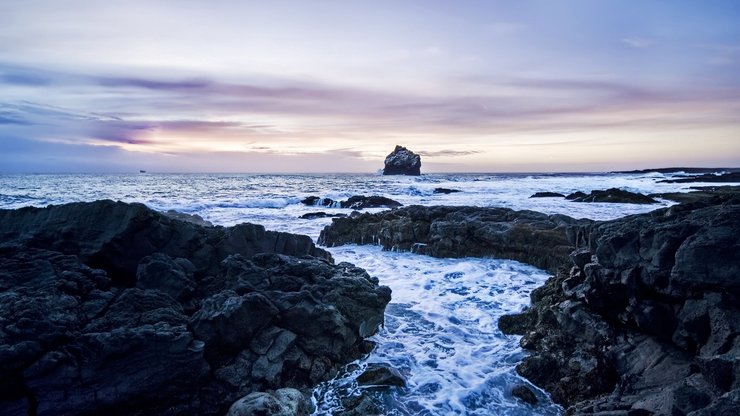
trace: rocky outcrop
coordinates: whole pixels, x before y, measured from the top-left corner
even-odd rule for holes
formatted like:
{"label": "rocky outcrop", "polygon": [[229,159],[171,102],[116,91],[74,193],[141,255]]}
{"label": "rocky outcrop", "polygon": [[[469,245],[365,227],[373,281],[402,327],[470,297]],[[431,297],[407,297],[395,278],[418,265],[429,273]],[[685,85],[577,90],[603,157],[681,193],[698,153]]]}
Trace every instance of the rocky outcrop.
{"label": "rocky outcrop", "polygon": [[385,159],[385,164],[383,172],[384,175],[408,175],[419,176],[420,174],[421,162],[421,157],[417,154],[402,146],[397,145],[393,151]]}
{"label": "rocky outcrop", "polygon": [[356,195],[344,201],[335,201],[329,198],[320,198],[316,196],[310,196],[301,201],[304,205],[315,206],[335,207],[346,208],[356,210],[360,210],[368,208],[395,208],[403,206],[399,202],[386,197],[372,195],[374,196]]}
{"label": "rocky outcrop", "polygon": [[404,387],[406,384],[406,379],[398,370],[385,363],[370,363],[364,371],[357,378],[358,385],[383,386],[397,386]]}
{"label": "rocky outcrop", "polygon": [[729,196],[717,201],[680,205],[648,213],[581,227],[589,242],[572,255],[573,269],[564,269],[532,294],[532,307],[522,314],[502,317],[498,325],[504,332],[522,334],[522,346],[533,352],[517,368],[519,373],[551,393],[553,400],[568,407],[568,414],[670,414],[675,415],[734,414],[740,406],[740,311],[737,305],[740,298],[740,198]]}
{"label": "rocky outcrop", "polygon": [[[389,250],[409,251],[439,257],[463,257],[472,256],[506,258],[526,262],[548,270],[555,270],[565,262],[574,245],[569,238],[568,230],[576,224],[587,224],[589,220],[578,220],[562,215],[547,215],[531,211],[516,211],[505,208],[453,207],[438,206],[434,207],[410,206],[404,208],[372,214],[363,214],[345,218],[337,218],[321,232],[318,243],[329,246],[348,244],[378,244]],[[574,241],[579,236],[571,236]]]}
{"label": "rocky outcrop", "polygon": [[708,173],[702,175],[698,175],[682,178],[661,180],[657,182],[661,183],[681,183],[704,182],[722,182],[727,183],[736,182],[740,182],[740,172],[735,171],[733,172],[725,172],[720,174]]}
{"label": "rocky outcrop", "polygon": [[348,214],[338,213],[315,212],[309,212],[311,213],[307,213],[300,216],[301,219],[310,219],[329,218],[346,217],[347,215]]}
{"label": "rocky outcrop", "polygon": [[530,198],[558,198],[556,197],[562,198],[566,196],[562,194],[554,192],[536,192],[536,193],[530,196]]}
{"label": "rocky outcrop", "polygon": [[612,188],[605,190],[593,190],[589,195],[582,192],[577,192],[566,196],[566,199],[576,202],[597,202],[620,203],[643,204],[649,204],[656,203],[659,202],[650,197],[642,194],[623,190],[616,188]]}
{"label": "rocky outcrop", "polygon": [[652,194],[648,196],[655,198],[662,198],[681,203],[692,203],[704,201],[709,201],[715,198],[735,194],[740,194],[740,186],[724,185],[726,186],[708,186],[692,187],[690,192],[676,192]]}
{"label": "rocky outcrop", "polygon": [[3,415],[124,414],[151,415],[224,414],[234,401],[251,393],[286,387],[307,388],[333,376],[340,366],[367,353],[372,344],[364,340],[383,322],[383,312],[391,291],[350,263],[333,264],[327,252],[315,247],[308,237],[265,231],[263,227],[247,223],[232,227],[205,227],[165,216],[140,205],[100,201],[65,205],[40,209],[0,210],[0,411]]}
{"label": "rocky outcrop", "polygon": [[359,195],[350,197],[349,199],[340,203],[340,207],[358,210],[369,208],[397,208],[402,206],[402,204],[392,199],[380,196],[369,196]]}
{"label": "rocky outcrop", "polygon": [[456,189],[444,188],[438,187],[439,188],[435,188],[433,191],[434,194],[447,194],[463,192],[460,190]]}

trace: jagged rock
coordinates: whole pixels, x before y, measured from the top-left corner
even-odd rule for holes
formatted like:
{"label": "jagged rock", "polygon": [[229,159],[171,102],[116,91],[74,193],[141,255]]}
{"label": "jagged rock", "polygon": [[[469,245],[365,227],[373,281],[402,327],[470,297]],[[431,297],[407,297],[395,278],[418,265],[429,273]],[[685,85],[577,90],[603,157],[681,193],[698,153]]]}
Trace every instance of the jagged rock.
{"label": "jagged rock", "polygon": [[210,221],[205,220],[200,216],[196,214],[189,214],[180,212],[173,210],[169,210],[162,213],[171,218],[192,223],[196,225],[207,227],[214,226]]}
{"label": "jagged rock", "polygon": [[357,381],[359,385],[388,386],[398,386],[403,387],[406,385],[406,381],[402,374],[399,371],[387,364],[381,363],[370,363],[362,374],[357,377]]}
{"label": "jagged rock", "polygon": [[402,204],[392,199],[380,196],[370,196],[358,195],[351,197],[347,200],[340,203],[341,208],[349,208],[355,210],[359,210],[367,208],[377,208],[381,207],[388,208],[397,208],[402,206]]}
{"label": "jagged rock", "polygon": [[530,196],[530,198],[543,198],[560,197],[564,197],[566,196],[560,193],[550,192],[536,192],[536,193]]}
{"label": "jagged rock", "polygon": [[312,213],[307,213],[300,216],[301,219],[311,219],[328,218],[332,218],[345,217],[348,215],[341,213],[336,213],[332,214],[324,212],[310,212]]}
{"label": "jagged rock", "polygon": [[536,405],[538,403],[538,399],[532,390],[528,386],[521,384],[514,387],[511,392],[512,396],[517,398],[528,404],[532,405]]}
{"label": "jagged rock", "polygon": [[421,157],[404,147],[399,145],[397,145],[394,150],[385,158],[385,166],[383,172],[384,175],[408,175],[419,176],[420,174],[421,162]]}
{"label": "jagged rock", "polygon": [[740,196],[725,195],[702,203],[686,204],[620,219],[577,226],[569,232],[570,236],[583,235],[587,243],[571,256],[575,267],[570,270],[563,268],[543,286],[532,292],[532,306],[522,314],[501,317],[498,325],[503,332],[523,334],[522,347],[533,351],[517,368],[518,372],[551,393],[553,400],[568,407],[568,414],[681,414],[702,415],[737,409],[738,403],[731,393],[740,386],[740,343],[735,335],[740,332],[740,310],[737,306],[740,293]]}
{"label": "jagged rock", "polygon": [[612,188],[605,190],[593,190],[589,195],[582,192],[577,192],[566,196],[566,199],[576,202],[597,202],[620,203],[647,204],[657,203],[659,202],[648,196],[623,190],[616,188]]}
{"label": "jagged rock", "polygon": [[446,194],[462,192],[462,191],[457,189],[441,188],[439,187],[434,189],[433,193],[438,194]]}
{"label": "jagged rock", "polygon": [[346,263],[334,265],[326,252],[315,247],[307,237],[265,231],[262,227],[246,224],[228,228],[207,227],[172,219],[139,205],[101,201],[40,209],[0,210],[0,359],[0,413],[4,415],[101,414],[161,415],[224,414],[235,400],[255,391],[289,386],[308,388],[333,376],[341,366],[367,353],[366,337],[374,333],[383,320],[383,312],[391,293],[363,270]]}
{"label": "jagged rock", "polygon": [[301,201],[304,205],[313,206],[319,206],[332,207],[336,206],[336,201],[329,198],[322,198],[315,196],[309,196]]}
{"label": "jagged rock", "polygon": [[310,412],[311,406],[310,401],[306,399],[300,391],[292,388],[285,388],[270,392],[254,392],[240,399],[234,403],[228,411],[227,416],[259,416],[263,415],[278,416],[307,416]]}
{"label": "jagged rock", "polygon": [[547,215],[529,211],[515,211],[504,208],[452,207],[434,207],[410,206],[390,211],[335,219],[321,233],[318,243],[329,246],[348,244],[378,244],[389,250],[403,250],[439,257],[461,257],[474,256],[506,258],[522,261],[553,271],[565,262],[574,245],[567,236],[567,227],[581,223],[591,223],[561,215]]}

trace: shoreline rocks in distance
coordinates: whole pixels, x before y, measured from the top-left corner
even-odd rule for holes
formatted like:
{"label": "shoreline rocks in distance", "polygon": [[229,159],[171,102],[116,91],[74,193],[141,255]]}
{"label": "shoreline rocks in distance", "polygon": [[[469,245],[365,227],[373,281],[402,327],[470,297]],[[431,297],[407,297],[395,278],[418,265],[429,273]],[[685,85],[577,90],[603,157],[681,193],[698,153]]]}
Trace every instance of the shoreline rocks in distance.
{"label": "shoreline rocks in distance", "polygon": [[384,164],[383,175],[405,175],[418,176],[420,175],[421,161],[421,156],[402,146],[397,145],[394,149],[385,159]]}
{"label": "shoreline rocks in distance", "polygon": [[327,218],[331,218],[346,217],[347,215],[348,214],[340,213],[336,213],[316,212],[312,212],[301,215],[299,218],[304,219],[312,219]]}
{"label": "shoreline rocks in distance", "polygon": [[734,172],[726,172],[719,174],[707,173],[700,175],[674,179],[668,179],[657,181],[659,183],[683,183],[706,182],[730,183],[735,182],[740,183],[740,171],[736,171]]}
{"label": "shoreline rocks in distance", "polygon": [[455,189],[444,188],[438,187],[439,188],[435,188],[433,191],[434,194],[447,194],[463,192],[461,190]]}
{"label": "shoreline rocks in distance", "polygon": [[382,322],[385,306],[390,300],[390,290],[363,270],[347,263],[334,264],[329,253],[315,246],[309,237],[268,231],[256,224],[241,224],[231,227],[208,227],[168,217],[139,204],[101,201],[0,211],[0,411],[3,415],[56,414],[223,415],[236,400],[252,393],[288,387],[307,389],[333,376],[341,366],[367,353],[371,344],[364,339],[374,333]]}
{"label": "shoreline rocks in distance", "polygon": [[650,197],[642,194],[623,190],[618,188],[612,188],[605,190],[593,190],[589,195],[582,192],[576,192],[566,196],[566,199],[575,202],[595,202],[618,203],[643,204],[651,204],[659,202]]}

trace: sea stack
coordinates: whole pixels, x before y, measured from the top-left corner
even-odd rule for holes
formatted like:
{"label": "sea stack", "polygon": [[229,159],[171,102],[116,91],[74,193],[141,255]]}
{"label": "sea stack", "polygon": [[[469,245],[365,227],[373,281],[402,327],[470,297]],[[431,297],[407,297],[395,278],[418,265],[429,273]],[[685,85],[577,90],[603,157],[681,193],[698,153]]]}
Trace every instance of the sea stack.
{"label": "sea stack", "polygon": [[395,149],[385,159],[385,166],[383,172],[384,175],[408,175],[419,176],[420,174],[421,162],[421,156],[402,146],[396,145]]}

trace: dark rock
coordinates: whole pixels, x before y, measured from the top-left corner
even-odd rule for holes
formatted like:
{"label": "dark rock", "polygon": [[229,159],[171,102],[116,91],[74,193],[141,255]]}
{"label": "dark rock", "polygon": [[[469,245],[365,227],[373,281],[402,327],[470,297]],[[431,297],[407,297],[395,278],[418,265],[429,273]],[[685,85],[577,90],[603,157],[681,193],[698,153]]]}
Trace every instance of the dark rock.
{"label": "dark rock", "polygon": [[182,221],[193,223],[193,224],[205,227],[210,227],[214,225],[210,222],[205,220],[200,216],[196,214],[188,214],[172,210],[167,211],[162,213],[168,217]]}
{"label": "dark rock", "polygon": [[674,179],[669,179],[658,181],[660,183],[680,183],[703,182],[740,182],[740,172],[734,171],[736,172],[727,172],[719,174],[709,173],[689,177]]}
{"label": "dark rock", "polygon": [[307,213],[300,216],[301,219],[309,219],[330,218],[334,218],[345,217],[348,215],[341,213],[336,213],[332,214],[324,212],[310,212],[312,213]]}
{"label": "dark rock", "polygon": [[421,162],[421,157],[404,147],[397,145],[394,150],[385,158],[385,166],[383,172],[384,175],[408,175],[419,176],[420,174]]}
{"label": "dark rock", "polygon": [[560,197],[564,197],[566,196],[560,193],[550,192],[536,192],[536,193],[530,196],[530,198],[541,198]]}
{"label": "dark rock", "polygon": [[370,196],[359,195],[350,197],[347,201],[342,201],[339,205],[343,208],[348,208],[356,210],[359,210],[367,208],[377,208],[381,207],[388,208],[397,208],[402,206],[402,204],[394,200],[380,196]]}
{"label": "dark rock", "polygon": [[568,200],[573,200],[586,197],[589,195],[585,193],[580,191],[576,191],[576,192],[570,194],[565,197]]}
{"label": "dark rock", "polygon": [[390,290],[352,264],[333,265],[328,254],[300,236],[265,231],[262,227],[246,224],[228,228],[203,226],[166,217],[138,204],[100,202],[0,212],[0,383],[0,415],[67,414],[155,415],[224,414],[234,401],[250,393],[288,386],[308,388],[333,376],[339,367],[367,353],[367,338],[382,324],[384,308],[390,299]]}
{"label": "dark rock", "polygon": [[334,207],[338,204],[335,201],[329,198],[322,198],[315,196],[309,196],[301,201],[304,205],[313,206],[317,206]]}
{"label": "dark rock", "polygon": [[398,386],[403,387],[406,385],[406,381],[399,371],[391,367],[387,364],[381,363],[370,363],[362,374],[357,377],[358,384],[361,385],[386,386]]}
{"label": "dark rock", "polygon": [[528,404],[532,405],[536,405],[538,402],[538,400],[532,389],[525,385],[521,384],[514,387],[511,392],[512,396],[519,399]]}
{"label": "dark rock", "polygon": [[677,192],[667,193],[651,194],[648,196],[655,198],[662,198],[681,203],[687,203],[708,202],[715,198],[725,197],[740,194],[740,186],[734,186],[726,185],[724,186],[706,186],[692,187],[690,192]]}
{"label": "dark rock", "polygon": [[443,188],[439,187],[434,189],[433,193],[438,194],[446,194],[462,192],[461,190],[455,189]]}
{"label": "dark rock", "polygon": [[568,414],[719,414],[723,411],[734,412],[739,403],[731,394],[740,384],[740,341],[736,335],[740,332],[740,286],[736,277],[740,272],[740,197],[724,195],[697,203],[681,205],[610,221],[576,225],[569,229],[568,236],[588,242],[570,256],[576,266],[570,270],[563,268],[543,286],[532,292],[533,305],[522,314],[501,317],[498,325],[503,332],[522,334],[521,346],[533,352],[516,368],[519,373],[550,393],[553,400],[565,406]]}
{"label": "dark rock", "polygon": [[310,414],[312,408],[310,401],[306,399],[300,391],[292,388],[284,388],[271,392],[254,392],[240,399],[233,404],[228,411],[227,416],[258,416],[262,415],[279,416],[306,416]]}
{"label": "dark rock", "polygon": [[433,207],[411,206],[390,211],[336,219],[321,232],[318,243],[329,246],[348,244],[378,244],[389,250],[403,250],[439,257],[463,257],[472,256],[506,258],[522,261],[553,271],[563,264],[574,247],[567,235],[567,228],[573,225],[591,223],[560,215],[547,215],[529,211],[515,211],[504,208],[452,207]]}
{"label": "dark rock", "polygon": [[616,188],[611,188],[603,191],[599,190],[594,190],[589,194],[585,194],[581,192],[572,193],[565,198],[577,202],[598,202],[619,203],[648,204],[657,203],[657,201],[648,196],[623,190]]}

